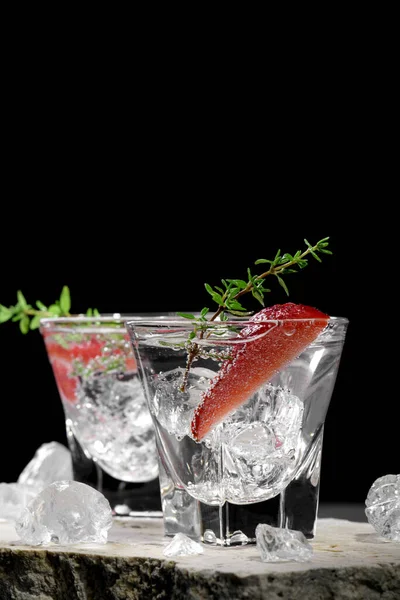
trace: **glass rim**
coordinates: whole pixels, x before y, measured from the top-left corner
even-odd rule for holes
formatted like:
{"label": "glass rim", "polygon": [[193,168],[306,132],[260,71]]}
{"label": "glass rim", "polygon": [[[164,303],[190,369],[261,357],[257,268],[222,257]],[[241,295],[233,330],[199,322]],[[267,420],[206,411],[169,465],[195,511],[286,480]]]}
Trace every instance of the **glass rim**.
{"label": "glass rim", "polygon": [[40,319],[40,330],[45,331],[63,332],[80,331],[83,333],[93,333],[109,332],[107,325],[119,325],[121,330],[128,321],[134,322],[137,320],[157,318],[157,322],[163,323],[165,319],[175,318],[176,312],[153,313],[133,313],[125,314],[117,313],[103,314],[99,316],[89,316],[82,314],[76,315],[72,315],[65,317],[44,317]]}
{"label": "glass rim", "polygon": [[[209,327],[234,326],[252,326],[262,324],[280,324],[289,323],[312,322],[327,321],[324,317],[312,318],[293,318],[271,319],[264,319],[253,321],[246,318],[236,318],[231,320],[217,321],[205,321],[204,323]],[[152,318],[147,318],[137,317],[139,318],[126,321],[126,325],[129,329],[139,325],[141,327],[149,327],[166,326],[180,328],[192,327],[194,323],[198,323],[198,319],[190,319],[183,317],[172,319],[159,320]],[[349,319],[345,317],[335,316],[329,316],[326,324],[342,324],[344,325],[349,323]]]}

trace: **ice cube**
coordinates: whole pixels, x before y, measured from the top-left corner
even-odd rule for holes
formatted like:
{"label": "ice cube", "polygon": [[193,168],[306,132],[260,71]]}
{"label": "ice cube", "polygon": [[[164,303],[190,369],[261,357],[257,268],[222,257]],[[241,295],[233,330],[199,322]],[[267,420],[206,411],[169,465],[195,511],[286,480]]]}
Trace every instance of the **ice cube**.
{"label": "ice cube", "polygon": [[237,529],[232,535],[229,539],[230,546],[231,545],[237,545],[242,544],[240,545],[245,545],[249,543],[249,539],[248,536],[241,531]]}
{"label": "ice cube", "polygon": [[203,553],[203,548],[201,545],[182,533],[177,533],[173,538],[171,542],[165,547],[163,554],[170,557],[173,556],[182,556],[199,554]]}
{"label": "ice cube", "polygon": [[394,475],[390,474],[378,478],[372,485],[369,491],[365,502],[366,506],[365,512],[369,522],[382,537],[396,541],[400,541],[400,475]]}
{"label": "ice cube", "polygon": [[[232,424],[227,431],[226,435],[231,453],[235,456],[242,458],[248,463],[258,463],[269,459],[268,458],[275,449],[275,436],[272,430],[264,423],[255,422],[243,427],[239,424]],[[235,436],[234,431],[235,426],[238,432]]]}
{"label": "ice cube", "polygon": [[[182,439],[186,435],[190,435],[190,427],[195,408],[199,404],[205,369],[201,370],[201,374],[194,373],[190,373],[188,382],[185,393],[179,390],[182,383],[185,370],[181,368],[177,368],[166,373],[160,374],[157,379],[154,396],[153,405],[153,412],[160,424],[167,430],[170,435],[175,435],[178,439]],[[199,381],[201,386],[197,386]],[[192,369],[196,371],[201,369]]]}
{"label": "ice cube", "polygon": [[300,399],[286,390],[277,388],[279,389],[274,396],[274,407],[272,421],[272,425],[277,438],[282,439],[284,443],[289,441],[296,440],[302,426],[302,422],[304,406]]}
{"label": "ice cube", "polygon": [[256,542],[263,562],[269,562],[292,561],[305,562],[311,560],[313,554],[313,550],[311,545],[300,531],[273,527],[266,524],[258,524],[256,528]]}
{"label": "ice cube", "polygon": [[208,529],[204,531],[203,538],[204,542],[207,543],[214,545],[218,544],[217,543],[217,539],[215,534],[212,530]]}
{"label": "ice cube", "polygon": [[0,483],[0,518],[11,520],[17,519],[25,507],[37,494],[39,490],[34,487],[18,483]]}
{"label": "ice cube", "polygon": [[48,485],[59,480],[68,480],[73,479],[71,453],[64,445],[54,441],[42,444],[37,450],[34,456],[23,470],[18,478],[18,483],[34,487],[39,492]]}
{"label": "ice cube", "polygon": [[[225,420],[225,426],[229,429],[231,425],[242,426],[251,423],[264,423],[269,429],[276,439],[275,448],[280,450],[280,455],[288,453],[298,445],[299,436],[301,432],[304,408],[304,403],[287,389],[269,383],[259,389],[257,393],[247,402],[232,413]],[[231,435],[230,431],[227,432]]]}
{"label": "ice cube", "polygon": [[63,545],[80,543],[85,542],[106,543],[109,530],[112,524],[112,514],[110,504],[103,494],[85,484],[72,481],[58,481],[53,483],[40,492],[25,508],[15,524],[16,532],[25,543],[33,545],[46,545],[52,542]]}

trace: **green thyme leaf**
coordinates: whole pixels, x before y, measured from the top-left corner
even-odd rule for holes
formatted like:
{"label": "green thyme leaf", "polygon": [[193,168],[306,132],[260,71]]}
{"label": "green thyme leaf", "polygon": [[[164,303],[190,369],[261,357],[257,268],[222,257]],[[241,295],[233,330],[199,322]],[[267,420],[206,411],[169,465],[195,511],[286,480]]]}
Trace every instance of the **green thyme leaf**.
{"label": "green thyme leaf", "polygon": [[287,287],[284,281],[281,277],[277,275],[277,278],[279,283],[289,297],[289,292]]}
{"label": "green thyme leaf", "polygon": [[39,328],[40,324],[40,317],[41,316],[37,315],[33,317],[30,322],[30,329],[33,330]]}
{"label": "green thyme leaf", "polygon": [[[42,318],[66,316],[70,316],[71,302],[70,292],[68,286],[64,286],[61,291],[60,298],[48,307],[38,299],[35,304],[36,308],[27,302],[21,290],[17,290],[17,302],[14,306],[6,307],[0,303],[0,324],[9,320],[15,322],[20,322],[20,328],[23,333],[27,333],[29,329],[37,329],[40,325],[40,321]],[[89,309],[88,316],[100,316],[98,309]]]}
{"label": "green thyme leaf", "polygon": [[255,299],[259,301],[262,306],[264,306],[264,303],[263,298],[260,293],[255,287],[252,291],[252,294]]}
{"label": "green thyme leaf", "polygon": [[24,334],[28,333],[30,325],[30,321],[29,317],[25,315],[22,318],[20,321],[20,329],[23,334]]}
{"label": "green thyme leaf", "polygon": [[49,306],[48,311],[53,315],[57,317],[60,316],[62,311],[61,310],[60,306],[57,304],[53,304]]}
{"label": "green thyme leaf", "polygon": [[221,294],[215,293],[213,293],[212,298],[215,302],[221,306],[225,305]]}
{"label": "green thyme leaf", "polygon": [[70,291],[68,287],[69,286],[64,286],[61,293],[59,302],[61,310],[64,314],[68,314],[70,310],[71,306],[71,302]]}
{"label": "green thyme leaf", "polygon": [[246,288],[247,284],[246,281],[239,279],[228,279],[227,281],[230,283],[234,284],[237,288],[242,289]]}
{"label": "green thyme leaf", "polygon": [[20,308],[23,309],[27,307],[27,303],[24,296],[20,290],[17,291],[17,295],[18,303]]}
{"label": "green thyme leaf", "polygon": [[0,305],[0,323],[2,323],[8,321],[13,316],[13,312],[8,308],[2,305]]}
{"label": "green thyme leaf", "polygon": [[184,318],[189,319],[196,319],[196,318],[193,314],[180,312],[177,312],[178,315]]}

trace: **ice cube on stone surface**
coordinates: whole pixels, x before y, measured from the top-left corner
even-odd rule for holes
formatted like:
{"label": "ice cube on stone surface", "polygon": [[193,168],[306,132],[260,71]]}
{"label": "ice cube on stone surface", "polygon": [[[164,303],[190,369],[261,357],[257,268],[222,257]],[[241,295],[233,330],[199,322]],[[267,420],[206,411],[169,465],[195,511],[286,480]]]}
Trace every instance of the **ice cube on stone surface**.
{"label": "ice cube on stone surface", "polygon": [[182,533],[177,533],[169,544],[165,547],[163,554],[170,557],[175,556],[195,555],[203,553],[203,548],[201,545]]}
{"label": "ice cube on stone surface", "polygon": [[33,545],[46,545],[53,542],[61,545],[92,542],[97,543],[106,543],[109,530],[112,524],[112,513],[110,505],[104,495],[88,485],[73,481],[57,481],[48,486],[43,490],[29,503],[15,523],[16,532],[25,543]]}
{"label": "ice cube on stone surface", "polygon": [[242,544],[240,545],[245,545],[249,543],[249,539],[248,536],[241,531],[237,529],[232,535],[229,539],[229,543],[232,545],[237,545]]}
{"label": "ice cube on stone surface", "polygon": [[0,519],[14,520],[17,519],[27,504],[37,495],[38,491],[36,488],[18,483],[0,483]]}
{"label": "ice cube on stone surface", "polygon": [[37,450],[34,456],[23,470],[18,478],[18,483],[36,487],[39,492],[48,485],[56,481],[63,480],[73,480],[71,453],[64,445],[54,441],[42,444]]}
{"label": "ice cube on stone surface", "polygon": [[273,562],[290,561],[305,562],[311,560],[313,554],[313,550],[311,545],[302,532],[283,528],[272,527],[266,524],[258,524],[256,528],[256,542],[263,562]]}
{"label": "ice cube on stone surface", "polygon": [[380,536],[395,541],[400,541],[400,475],[389,474],[378,478],[372,485],[369,491],[365,502],[366,506],[365,512],[369,523],[371,524]]}

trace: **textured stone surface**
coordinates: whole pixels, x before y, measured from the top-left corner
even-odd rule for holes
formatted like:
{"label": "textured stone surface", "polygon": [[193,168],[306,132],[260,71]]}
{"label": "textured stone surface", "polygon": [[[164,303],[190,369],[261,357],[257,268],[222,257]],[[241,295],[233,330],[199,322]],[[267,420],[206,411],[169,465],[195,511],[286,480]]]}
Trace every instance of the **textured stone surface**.
{"label": "textured stone surface", "polygon": [[105,545],[88,544],[64,547],[60,546],[42,548],[21,546],[11,522],[0,523],[0,600],[243,600],[329,600],[371,600],[400,600],[400,543],[381,540],[370,524],[328,519],[320,519],[316,538],[311,543],[315,553],[310,563],[262,563],[256,546],[241,546],[230,548],[205,546],[203,555],[179,557],[167,559],[162,552],[170,540],[163,537],[162,521],[158,519],[115,521],[109,535],[109,542]]}

